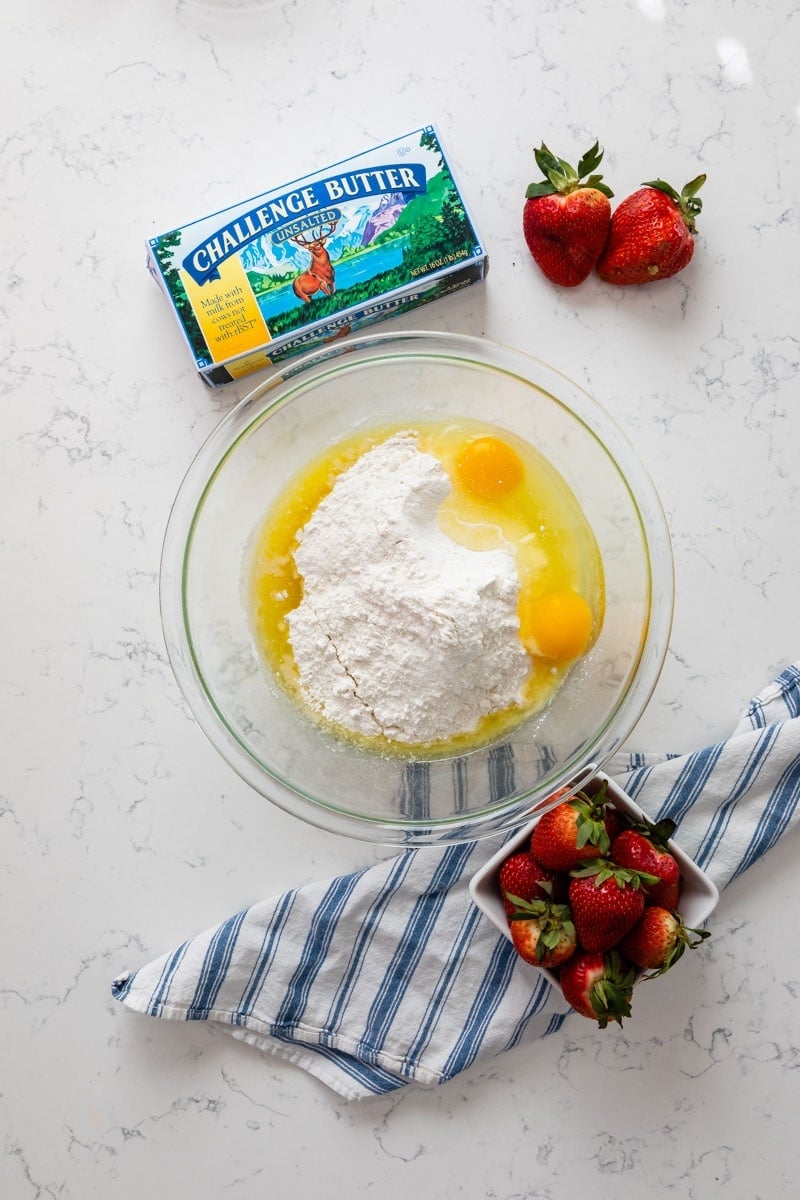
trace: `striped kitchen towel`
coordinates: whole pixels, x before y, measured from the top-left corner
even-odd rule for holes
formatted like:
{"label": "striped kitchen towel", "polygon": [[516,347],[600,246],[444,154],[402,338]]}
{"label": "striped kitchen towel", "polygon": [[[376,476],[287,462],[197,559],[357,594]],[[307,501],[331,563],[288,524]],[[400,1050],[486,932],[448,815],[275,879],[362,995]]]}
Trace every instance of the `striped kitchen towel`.
{"label": "striped kitchen towel", "polygon": [[[468,1067],[559,1028],[571,1010],[539,973],[519,959],[511,945],[469,900],[468,879],[496,850],[496,843],[474,843],[411,850],[366,869],[292,891],[250,907],[144,967],[113,980],[113,995],[132,1010],[160,1018],[209,1021],[252,1045],[300,1065],[347,1099],[381,1095],[410,1083],[441,1084]],[[675,819],[680,844],[721,888],[742,873],[798,823],[800,791],[800,665],[792,665],[751,702],[729,740],[684,756],[620,756],[605,768],[651,817]]]}

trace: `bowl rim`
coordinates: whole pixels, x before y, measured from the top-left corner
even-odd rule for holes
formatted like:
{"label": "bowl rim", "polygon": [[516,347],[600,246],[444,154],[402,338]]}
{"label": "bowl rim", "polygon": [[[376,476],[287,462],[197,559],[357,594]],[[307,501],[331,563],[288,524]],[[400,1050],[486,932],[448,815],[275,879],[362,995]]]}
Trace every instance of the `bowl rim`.
{"label": "bowl rim", "polygon": [[[168,658],[182,695],[203,733],[230,768],[259,794],[295,816],[324,830],[393,845],[474,840],[520,826],[538,806],[530,800],[569,784],[577,772],[583,780],[588,760],[602,765],[616,752],[640,719],[658,683],[668,649],[674,609],[674,564],[667,520],[655,486],[628,437],[603,406],[579,384],[544,360],[507,344],[467,334],[420,330],[380,332],[345,340],[309,352],[278,367],[234,405],[209,434],[191,460],[170,507],[162,545],[159,578],[159,608]],[[370,816],[339,807],[301,789],[259,759],[238,737],[206,685],[197,660],[186,615],[186,588],[192,535],[216,475],[244,437],[297,394],[325,378],[329,371],[340,372],[377,360],[417,356],[454,360],[505,372],[537,387],[580,422],[612,461],[629,496],[641,530],[648,570],[648,611],[629,685],[586,747],[580,744],[543,788],[520,788],[504,799],[468,813],[434,818]],[[567,399],[553,393],[550,386],[529,376],[534,371],[560,386]],[[606,736],[613,726],[613,740]],[[636,476],[635,492],[630,475]]]}

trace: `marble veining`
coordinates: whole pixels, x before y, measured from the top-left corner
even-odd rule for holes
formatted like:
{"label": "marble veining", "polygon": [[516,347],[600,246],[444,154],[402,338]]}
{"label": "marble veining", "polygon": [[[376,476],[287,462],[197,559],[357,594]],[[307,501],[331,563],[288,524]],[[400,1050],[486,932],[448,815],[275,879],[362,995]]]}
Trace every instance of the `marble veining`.
{"label": "marble veining", "polygon": [[[429,1091],[414,1089],[350,1106],[295,1068],[199,1026],[144,1022],[110,999],[109,979],[258,898],[380,858],[382,852],[308,829],[258,798],[219,761],[182,702],[165,655],[158,608],[158,560],[169,506],[195,450],[254,380],[210,392],[200,382],[143,259],[149,235],[432,119],[437,122],[491,255],[487,282],[394,322],[396,327],[456,330],[508,342],[543,358],[592,391],[624,427],[658,486],[673,534],[679,591],[666,669],[631,744],[655,751],[695,749],[727,734],[748,698],[797,655],[800,338],[798,334],[798,9],[787,0],[497,1],[139,0],[45,0],[0,11],[4,60],[0,175],[3,197],[0,493],[2,770],[0,774],[0,1194],[9,1200],[85,1200],[185,1194],[188,1173],[197,1199],[359,1194],[389,1200],[411,1193],[472,1200],[565,1200],[591,1187],[596,1195],[776,1200],[796,1194],[799,974],[786,940],[800,897],[793,845],[783,843],[725,892],[705,949],[643,994],[635,1021],[605,1035],[575,1016],[557,1034]],[[597,136],[605,146],[604,174],[620,197],[657,173],[679,186],[703,169],[708,175],[694,261],[681,276],[645,289],[612,289],[595,280],[566,293],[541,278],[520,240],[520,209],[539,140],[576,159]]]}

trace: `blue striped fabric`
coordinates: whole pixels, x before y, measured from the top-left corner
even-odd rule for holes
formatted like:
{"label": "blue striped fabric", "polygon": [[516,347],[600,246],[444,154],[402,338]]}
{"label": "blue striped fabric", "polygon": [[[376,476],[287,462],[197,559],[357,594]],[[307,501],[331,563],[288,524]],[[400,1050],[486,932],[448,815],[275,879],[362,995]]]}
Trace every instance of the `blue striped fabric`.
{"label": "blue striped fabric", "polygon": [[[510,944],[468,899],[468,879],[497,849],[496,841],[408,851],[375,866],[302,888],[255,905],[182,944],[150,964],[113,980],[113,995],[134,1011],[167,1019],[211,1021],[254,1046],[300,1065],[347,1099],[381,1095],[411,1083],[441,1084],[470,1066],[560,1029],[570,1009],[539,973],[519,960]],[[639,753],[620,756],[605,768],[646,812],[678,822],[677,840],[721,889],[753,864],[800,820],[800,664],[793,664],[752,700],[730,739],[696,753],[650,757]],[[429,796],[427,772],[421,767],[407,776],[404,810],[424,818]],[[514,765],[506,747],[490,756],[490,780],[499,790]],[[462,762],[452,777],[456,803],[467,794],[468,776]]]}

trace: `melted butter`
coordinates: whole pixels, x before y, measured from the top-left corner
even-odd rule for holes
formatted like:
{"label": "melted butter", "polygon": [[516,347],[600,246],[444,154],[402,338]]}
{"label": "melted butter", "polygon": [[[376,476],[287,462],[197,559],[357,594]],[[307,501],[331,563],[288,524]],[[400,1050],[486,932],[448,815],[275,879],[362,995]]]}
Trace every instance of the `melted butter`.
{"label": "melted butter", "polygon": [[[605,613],[602,564],[594,535],[575,497],[559,473],[532,446],[507,431],[468,420],[450,420],[446,422],[400,423],[361,433],[335,444],[297,475],[270,509],[254,536],[245,577],[245,589],[254,639],[263,658],[296,702],[317,721],[349,741],[380,752],[416,758],[466,752],[507,733],[528,714],[544,706],[563,681],[573,662],[555,662],[534,653],[522,703],[485,717],[474,731],[440,742],[409,746],[380,737],[365,737],[333,725],[308,707],[299,686],[286,617],[302,599],[302,582],[293,560],[299,533],[341,474],[365,452],[394,434],[411,429],[417,434],[419,448],[439,458],[455,486],[439,510],[440,527],[450,538],[475,552],[502,547],[514,554],[522,588],[531,598],[551,592],[577,592],[591,607],[593,642],[598,633]],[[492,496],[469,495],[458,485],[457,458],[465,443],[482,436],[499,437],[515,451],[525,467],[522,482],[507,494]]]}

